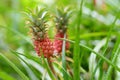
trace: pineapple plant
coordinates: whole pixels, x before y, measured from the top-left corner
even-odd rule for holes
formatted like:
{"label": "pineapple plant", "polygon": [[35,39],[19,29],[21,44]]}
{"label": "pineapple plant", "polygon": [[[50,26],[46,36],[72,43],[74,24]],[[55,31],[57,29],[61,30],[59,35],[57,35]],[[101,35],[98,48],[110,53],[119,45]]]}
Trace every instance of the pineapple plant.
{"label": "pineapple plant", "polygon": [[[56,28],[56,31],[54,43],[55,51],[59,54],[60,54],[62,50],[63,40],[58,39],[60,38],[64,38],[64,35],[66,35],[66,40],[68,36],[67,33],[67,28],[70,16],[71,12],[67,6],[66,8],[62,9],[57,9],[56,12],[57,13],[55,17],[55,22],[56,26],[55,24]],[[67,50],[68,50],[70,46],[70,43],[68,42],[67,41],[65,45],[66,49]]]}
{"label": "pineapple plant", "polygon": [[44,55],[45,58],[49,58],[49,57],[53,56],[54,50],[53,42],[49,39],[47,32],[47,23],[48,13],[47,12],[44,8],[40,9],[38,8],[33,11],[30,11],[29,15],[28,13],[29,19],[28,20],[29,26],[31,31],[30,31],[32,34],[34,46],[36,52],[39,56]]}

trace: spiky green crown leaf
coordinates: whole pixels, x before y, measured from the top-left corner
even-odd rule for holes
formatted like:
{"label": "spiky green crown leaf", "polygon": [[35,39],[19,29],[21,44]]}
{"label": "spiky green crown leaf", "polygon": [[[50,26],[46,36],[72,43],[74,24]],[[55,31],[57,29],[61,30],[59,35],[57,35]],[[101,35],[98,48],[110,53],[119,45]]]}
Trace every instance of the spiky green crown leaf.
{"label": "spiky green crown leaf", "polygon": [[47,20],[49,16],[48,17],[48,12],[44,9],[46,8],[42,8],[40,9],[37,7],[36,9],[32,11],[30,9],[29,12],[28,14],[27,12],[28,18],[29,23],[28,21],[29,25],[30,29],[31,28],[33,35],[35,39],[44,39],[46,36],[46,30],[47,32],[46,27],[47,29],[46,24]]}
{"label": "spiky green crown leaf", "polygon": [[58,9],[56,10],[56,14],[55,18],[56,26],[58,32],[62,32],[65,33],[67,29],[68,22],[72,12],[70,9],[70,8],[67,7],[63,9]]}

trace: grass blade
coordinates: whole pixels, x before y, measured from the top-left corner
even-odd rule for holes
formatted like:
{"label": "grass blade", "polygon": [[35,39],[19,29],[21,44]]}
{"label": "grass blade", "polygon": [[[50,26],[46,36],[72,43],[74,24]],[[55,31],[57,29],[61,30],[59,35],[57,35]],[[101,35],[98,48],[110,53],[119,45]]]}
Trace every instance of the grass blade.
{"label": "grass blade", "polygon": [[[107,51],[109,41],[112,34],[112,30],[114,26],[116,21],[117,21],[117,17],[116,17],[111,25],[110,30],[109,30],[107,38],[106,43],[104,47],[103,53],[101,54],[105,55],[106,49]],[[103,60],[101,58],[98,62],[98,63],[95,68],[92,74],[92,80],[93,78],[93,77],[95,74],[98,66],[103,63]],[[100,77],[98,78],[102,78],[102,70],[100,73]]]}
{"label": "grass blade", "polygon": [[[114,56],[110,59],[112,59],[112,63],[115,63],[119,53],[120,53],[120,37],[119,35],[116,43],[112,52],[112,56]],[[109,80],[110,79],[110,75],[113,68],[111,67],[113,66],[109,66],[107,73],[105,77],[105,80]]]}
{"label": "grass blade", "polygon": [[[92,52],[90,55],[89,60],[89,69],[90,75],[95,77],[95,79],[98,79],[99,77],[99,68],[97,68],[97,73],[93,75],[93,71],[94,71],[97,64],[96,58],[97,60],[97,55]],[[105,45],[107,39],[105,38],[103,39],[96,44],[93,50],[96,52],[99,52],[101,48]]]}
{"label": "grass blade", "polygon": [[73,57],[74,63],[73,65],[74,69],[73,67],[74,73],[73,77],[74,79],[75,80],[80,80],[80,59],[79,61],[80,55],[80,48],[79,43],[80,39],[79,35],[80,31],[80,24],[81,20],[82,10],[83,0],[81,0],[80,8],[78,13],[76,21],[77,21],[77,25],[75,29],[76,34],[74,35],[76,35],[75,38],[74,51]]}
{"label": "grass blade", "polygon": [[26,60],[28,60],[24,57],[26,56],[20,55],[19,56],[18,52],[16,52],[12,50],[11,49],[11,53],[15,55],[21,62],[21,63],[26,70],[31,80],[34,80],[32,79],[38,80],[37,75],[36,73],[35,75],[35,70],[29,65],[31,64],[28,64]]}
{"label": "grass blade", "polygon": [[[113,63],[105,57],[99,53],[95,52],[92,48],[86,46],[86,45],[79,43],[79,47],[80,46],[87,49],[88,50],[92,52],[105,61],[117,70],[120,71],[120,68],[117,66],[113,64],[115,63]],[[76,42],[71,40],[65,39],[60,38],[61,40],[65,40],[71,43],[75,43]]]}
{"label": "grass blade", "polygon": [[49,60],[46,61],[44,57],[43,56],[43,61],[46,69],[49,75],[52,80],[56,80],[56,79],[50,68],[50,65],[49,67],[48,62]]}
{"label": "grass blade", "polygon": [[54,65],[58,68],[61,68],[59,69],[65,72],[63,73],[67,76],[67,80],[74,80],[72,78],[67,72],[60,64],[61,63],[55,62],[54,61]]}
{"label": "grass blade", "polygon": [[[62,51],[62,67],[63,67],[65,71],[61,71],[63,72],[63,76],[64,80],[67,80],[68,79],[65,72],[66,70],[66,65],[65,52],[65,46],[66,42],[67,41],[63,40]],[[64,39],[66,39],[66,34],[64,34]]]}
{"label": "grass blade", "polygon": [[0,54],[0,55],[12,68],[21,76],[23,80],[29,80],[29,79],[21,70],[17,68],[17,66],[13,63],[6,57],[1,53]]}
{"label": "grass blade", "polygon": [[101,58],[113,67],[117,70],[120,71],[120,68],[113,63],[105,57],[102,55],[96,52],[90,48],[82,44],[80,44],[80,46],[85,48],[89,50],[95,54],[99,57]]}
{"label": "grass blade", "polygon": [[4,80],[15,80],[15,78],[14,78],[8,74],[4,72],[0,71],[0,80],[2,78]]}

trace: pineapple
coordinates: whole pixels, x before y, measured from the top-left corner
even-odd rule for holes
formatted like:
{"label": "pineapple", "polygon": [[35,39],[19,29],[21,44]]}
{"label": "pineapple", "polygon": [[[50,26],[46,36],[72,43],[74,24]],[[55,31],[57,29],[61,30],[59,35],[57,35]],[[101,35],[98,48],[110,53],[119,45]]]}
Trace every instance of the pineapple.
{"label": "pineapple", "polygon": [[[71,11],[69,11],[69,8],[65,8],[64,10],[57,9],[57,15],[55,17],[56,28],[57,32],[56,33],[54,43],[55,51],[60,54],[62,50],[63,41],[58,39],[59,38],[64,38],[65,33],[66,35],[66,39],[68,37],[67,33],[67,29],[68,23],[70,17]],[[70,45],[69,42],[66,42],[66,50],[68,50]]]}
{"label": "pineapple", "polygon": [[47,12],[44,8],[41,9],[37,8],[36,10],[32,11],[30,11],[29,15],[28,13],[29,19],[28,18],[29,24],[33,38],[33,41],[35,49],[36,52],[39,56],[44,55],[45,58],[49,58],[49,57],[53,56],[54,50],[53,42],[49,39],[47,32],[47,26],[46,28],[48,15]]}

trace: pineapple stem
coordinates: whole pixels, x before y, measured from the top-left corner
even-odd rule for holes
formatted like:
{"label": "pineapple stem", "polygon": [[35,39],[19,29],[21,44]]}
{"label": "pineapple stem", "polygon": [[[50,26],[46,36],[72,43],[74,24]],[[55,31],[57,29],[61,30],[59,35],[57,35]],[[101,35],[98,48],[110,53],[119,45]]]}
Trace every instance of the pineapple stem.
{"label": "pineapple stem", "polygon": [[51,58],[47,58],[48,64],[55,77],[57,77],[57,76],[53,67],[52,63],[51,62]]}

